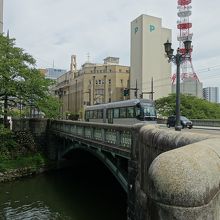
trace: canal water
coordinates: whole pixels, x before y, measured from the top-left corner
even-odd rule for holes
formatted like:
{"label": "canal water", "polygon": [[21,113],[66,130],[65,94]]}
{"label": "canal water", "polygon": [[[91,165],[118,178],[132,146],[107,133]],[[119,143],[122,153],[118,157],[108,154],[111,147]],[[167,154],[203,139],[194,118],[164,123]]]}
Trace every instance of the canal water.
{"label": "canal water", "polygon": [[127,196],[119,184],[106,167],[93,157],[88,154],[78,152],[67,158],[72,161],[72,166],[67,168],[49,172],[32,177],[24,178],[8,183],[0,184],[0,220],[126,220]]}

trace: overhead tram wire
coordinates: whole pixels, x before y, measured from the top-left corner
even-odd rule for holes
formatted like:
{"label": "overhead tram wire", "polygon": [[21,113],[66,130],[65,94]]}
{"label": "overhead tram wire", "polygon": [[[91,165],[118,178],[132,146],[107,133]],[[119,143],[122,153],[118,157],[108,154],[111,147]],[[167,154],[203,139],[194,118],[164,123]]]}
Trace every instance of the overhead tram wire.
{"label": "overhead tram wire", "polygon": [[[219,72],[217,73],[213,73],[213,71],[217,71],[220,70],[220,65],[216,65],[212,66],[204,68],[197,70],[196,69],[197,74],[201,74],[209,72],[208,73],[205,77],[202,77],[203,81],[205,79],[209,79],[210,77],[215,78],[220,78],[220,76]],[[155,79],[154,78],[154,82],[159,82],[167,80],[167,77],[163,77],[165,78]],[[150,81],[151,83],[150,79],[148,82],[143,83],[143,85],[150,85]],[[164,85],[165,87],[165,84]]]}

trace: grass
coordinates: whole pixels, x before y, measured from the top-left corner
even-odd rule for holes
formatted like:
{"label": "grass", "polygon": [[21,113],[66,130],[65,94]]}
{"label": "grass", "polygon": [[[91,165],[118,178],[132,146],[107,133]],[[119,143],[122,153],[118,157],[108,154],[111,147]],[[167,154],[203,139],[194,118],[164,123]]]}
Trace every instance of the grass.
{"label": "grass", "polygon": [[23,168],[28,167],[33,169],[34,170],[35,170],[40,167],[41,167],[46,164],[44,157],[39,153],[38,153],[34,155],[24,156],[19,157],[13,160],[1,160],[0,163],[0,171],[5,171],[15,169]]}

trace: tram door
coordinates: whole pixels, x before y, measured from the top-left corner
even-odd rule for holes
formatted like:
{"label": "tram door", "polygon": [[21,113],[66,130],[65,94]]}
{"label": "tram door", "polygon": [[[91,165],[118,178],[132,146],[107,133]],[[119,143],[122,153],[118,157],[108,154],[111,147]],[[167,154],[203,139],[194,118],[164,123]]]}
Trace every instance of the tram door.
{"label": "tram door", "polygon": [[113,109],[108,109],[107,112],[108,122],[109,124],[113,124]]}

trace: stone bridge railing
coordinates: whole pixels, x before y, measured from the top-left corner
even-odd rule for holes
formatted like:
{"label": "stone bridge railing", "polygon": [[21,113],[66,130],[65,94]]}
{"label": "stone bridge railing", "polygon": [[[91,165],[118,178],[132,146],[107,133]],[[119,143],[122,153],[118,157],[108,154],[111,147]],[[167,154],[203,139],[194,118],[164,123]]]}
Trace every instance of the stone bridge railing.
{"label": "stone bridge railing", "polygon": [[85,143],[93,143],[99,145],[102,149],[105,148],[105,149],[121,156],[125,157],[129,159],[130,157],[130,152],[132,144],[132,126],[118,125],[95,123],[91,123],[75,121],[63,120],[55,120],[51,121],[50,130],[52,131],[59,132],[63,136],[74,139],[81,140]]}
{"label": "stone bridge railing", "polygon": [[131,158],[129,166],[129,197],[128,214],[129,220],[208,220],[220,220],[220,139],[205,135],[200,135],[189,133],[178,132],[164,129],[154,126],[144,126],[140,128],[138,126],[135,133],[134,142],[131,153]]}

